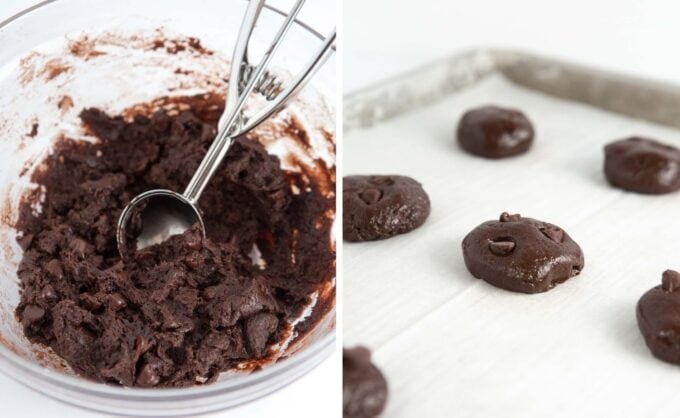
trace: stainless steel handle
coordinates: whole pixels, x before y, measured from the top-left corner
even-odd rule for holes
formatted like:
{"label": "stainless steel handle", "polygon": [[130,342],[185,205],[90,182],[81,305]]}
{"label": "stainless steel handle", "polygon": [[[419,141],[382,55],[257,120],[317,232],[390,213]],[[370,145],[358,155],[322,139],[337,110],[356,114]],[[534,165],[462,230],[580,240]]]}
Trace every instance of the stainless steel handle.
{"label": "stainless steel handle", "polygon": [[[238,97],[237,101],[232,107],[227,103],[229,110],[224,117],[219,120],[223,123],[219,128],[217,136],[182,195],[191,203],[196,204],[201,194],[218,168],[232,143],[235,136],[231,134],[232,127],[240,114],[241,109],[260,78],[266,69],[270,61],[298,14],[305,0],[297,0],[272,42],[264,54],[262,60],[255,69],[244,90]],[[230,82],[230,91],[238,88],[237,83]],[[240,35],[249,35],[250,31],[243,32],[243,27]],[[248,12],[256,7],[249,4]],[[263,0],[258,0],[258,3],[263,3]]]}
{"label": "stainless steel handle", "polygon": [[239,89],[239,81],[244,65],[248,65],[247,54],[249,41],[255,26],[256,22],[265,3],[265,0],[250,0],[238,35],[234,51],[232,57],[230,75],[226,100],[225,109],[218,123],[218,127],[222,127],[226,121],[226,117],[237,102],[238,98],[242,92]]}
{"label": "stainless steel handle", "polygon": [[256,127],[287,104],[306,84],[326,60],[331,55],[336,38],[336,30],[334,29],[330,35],[325,39],[323,44],[319,49],[313,58],[309,61],[300,74],[292,81],[290,85],[286,88],[273,100],[269,106],[265,107],[253,116],[248,119],[245,124],[234,136],[240,135]]}

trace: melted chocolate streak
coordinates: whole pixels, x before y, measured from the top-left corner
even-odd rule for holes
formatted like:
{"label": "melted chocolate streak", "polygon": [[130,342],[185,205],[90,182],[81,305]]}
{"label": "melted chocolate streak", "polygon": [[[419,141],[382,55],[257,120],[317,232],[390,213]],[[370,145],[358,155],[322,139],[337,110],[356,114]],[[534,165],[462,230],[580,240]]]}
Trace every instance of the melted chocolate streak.
{"label": "melted chocolate streak", "polygon": [[[18,270],[22,291],[16,313],[30,341],[48,345],[78,373],[94,380],[130,386],[186,386],[215,380],[219,373],[248,360],[267,359],[270,347],[283,338],[287,320],[301,314],[311,295],[334,278],[335,254],[329,243],[332,220],[323,214],[335,208],[334,196],[325,197],[313,179],[309,190],[301,176],[281,170],[278,158],[268,154],[259,142],[239,137],[200,200],[209,237],[204,243],[193,230],[159,245],[137,252],[132,260],[121,261],[116,249],[115,226],[123,207],[134,195],[152,188],[182,189],[188,182],[216,133],[216,122],[223,109],[219,97],[199,96],[183,100],[191,109],[174,114],[161,109],[148,117],[137,114],[131,123],[96,109],[85,109],[80,115],[85,126],[101,140],[95,144],[63,139],[31,179],[47,189],[42,213],[36,217],[30,208],[37,192],[24,197],[17,226],[24,255]],[[300,328],[309,331],[334,305],[324,300]],[[266,261],[266,269],[254,267],[248,255],[256,243]],[[304,191],[298,195],[291,193],[291,183]]]}

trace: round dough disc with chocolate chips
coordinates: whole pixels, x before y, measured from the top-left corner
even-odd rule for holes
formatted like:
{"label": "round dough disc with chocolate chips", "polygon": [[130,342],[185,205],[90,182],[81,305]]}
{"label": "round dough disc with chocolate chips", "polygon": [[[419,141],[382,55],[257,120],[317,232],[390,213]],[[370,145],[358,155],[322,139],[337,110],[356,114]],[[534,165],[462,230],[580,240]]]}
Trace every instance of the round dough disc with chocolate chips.
{"label": "round dough disc with chocolate chips", "polygon": [[484,222],[469,233],[464,239],[462,245],[465,264],[472,275],[500,288],[517,292],[530,293],[544,292],[580,273],[584,265],[584,256],[578,244],[571,239],[568,234],[556,225],[529,218],[503,213],[498,221]]}
{"label": "round dough disc with chocolate chips", "polygon": [[534,129],[528,118],[521,112],[517,110],[495,106],[484,106],[470,110],[464,114],[459,123],[457,131],[457,138],[461,147],[469,153],[482,157],[495,159],[513,156],[524,153],[530,148],[534,138]]}
{"label": "round dough disc with chocolate chips", "polygon": [[380,370],[371,363],[370,351],[362,346],[351,349],[343,349],[343,418],[368,418],[375,417],[381,414],[386,403],[388,390],[386,381]]}
{"label": "round dough disc with chocolate chips", "polygon": [[362,176],[356,175],[344,177],[343,190],[343,225],[344,239],[348,241],[368,241],[384,239],[399,234],[410,232],[423,224],[429,215],[430,211],[430,202],[428,196],[419,183],[410,177],[393,175],[376,175]]}
{"label": "round dough disc with chocolate chips", "polygon": [[649,139],[637,137],[633,137],[609,143],[605,148],[605,165],[604,169],[607,179],[611,185],[626,190],[646,194],[660,194],[672,192],[680,189],[680,149]]}
{"label": "round dough disc with chocolate chips", "polygon": [[662,284],[651,289],[642,296],[638,302],[636,311],[638,325],[647,345],[654,356],[664,361],[680,365],[680,273],[668,269],[662,276]]}

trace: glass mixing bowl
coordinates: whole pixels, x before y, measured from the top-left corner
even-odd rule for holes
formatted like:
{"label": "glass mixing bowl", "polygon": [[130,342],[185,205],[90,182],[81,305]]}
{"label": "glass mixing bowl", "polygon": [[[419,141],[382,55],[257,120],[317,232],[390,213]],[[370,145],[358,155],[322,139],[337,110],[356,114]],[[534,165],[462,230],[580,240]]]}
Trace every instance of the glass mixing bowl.
{"label": "glass mixing bowl", "polygon": [[[335,348],[335,305],[313,330],[289,346],[283,359],[252,373],[225,373],[213,384],[179,389],[145,389],[120,387],[93,382],[74,375],[60,360],[43,347],[32,346],[26,339],[13,314],[20,298],[16,270],[21,254],[12,225],[20,197],[30,185],[30,170],[45,156],[59,131],[78,131],[79,126],[64,122],[64,112],[75,112],[86,105],[102,105],[115,112],[150,98],[173,94],[205,91],[206,86],[219,87],[221,78],[208,75],[199,83],[181,81],[169,87],[175,73],[171,66],[182,64],[182,54],[172,57],[154,57],[140,64],[139,54],[125,52],[125,39],[135,43],[138,38],[116,38],[107,46],[112,57],[119,53],[118,59],[96,72],[89,65],[88,39],[105,31],[174,34],[197,37],[204,45],[223,57],[230,57],[247,1],[197,0],[190,2],[176,0],[154,1],[121,0],[113,2],[85,0],[59,0],[40,3],[0,24],[0,165],[0,214],[0,273],[0,369],[22,384],[58,400],[99,411],[124,415],[145,416],[191,415],[231,407],[259,398],[291,383],[321,363]],[[335,62],[332,56],[303,92],[302,103],[290,105],[304,115],[304,124],[330,142],[334,131]],[[284,73],[293,73],[306,62],[321,43],[322,37],[304,24],[296,21],[274,64]],[[269,7],[264,9],[252,41],[255,48],[264,48],[282,22],[284,13]],[[79,40],[85,48],[71,63],[50,58],[49,52],[69,41]],[[229,74],[225,58],[215,58],[205,62],[185,63],[198,72],[222,71]],[[317,156],[333,164],[334,148],[318,138],[311,141]],[[72,110],[56,97],[65,91],[76,104]],[[26,133],[40,119],[38,134],[32,137]],[[325,295],[334,295],[334,284],[330,284]],[[37,83],[34,78],[51,81]]]}

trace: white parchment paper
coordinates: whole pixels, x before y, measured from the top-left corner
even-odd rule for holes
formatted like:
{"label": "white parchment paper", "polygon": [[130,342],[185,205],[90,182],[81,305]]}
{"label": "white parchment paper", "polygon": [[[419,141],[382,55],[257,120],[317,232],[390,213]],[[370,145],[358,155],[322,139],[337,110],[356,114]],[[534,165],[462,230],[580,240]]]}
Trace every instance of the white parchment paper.
{"label": "white parchment paper", "polygon": [[[344,345],[365,344],[374,351],[373,361],[384,371],[391,389],[385,417],[487,417],[666,416],[679,413],[680,367],[653,359],[638,331],[634,308],[642,293],[659,283],[664,269],[680,269],[680,193],[650,197],[611,189],[602,174],[604,144],[633,134],[648,136],[680,147],[680,132],[523,89],[495,75],[474,86],[433,105],[363,130],[355,130],[345,135],[344,174],[405,174],[420,180],[432,200],[432,213],[423,228],[385,241],[344,244]],[[580,275],[544,294],[528,295],[503,291],[471,276],[463,264],[461,239],[477,225],[505,211],[561,225],[584,250],[586,267]],[[496,161],[469,156],[457,147],[454,132],[461,114],[472,107],[491,103],[516,107],[524,111],[534,123],[537,132],[534,147],[524,156]]]}

